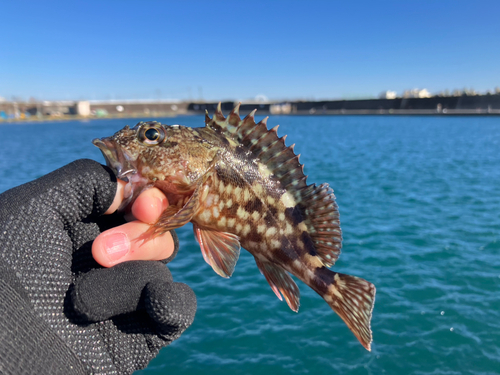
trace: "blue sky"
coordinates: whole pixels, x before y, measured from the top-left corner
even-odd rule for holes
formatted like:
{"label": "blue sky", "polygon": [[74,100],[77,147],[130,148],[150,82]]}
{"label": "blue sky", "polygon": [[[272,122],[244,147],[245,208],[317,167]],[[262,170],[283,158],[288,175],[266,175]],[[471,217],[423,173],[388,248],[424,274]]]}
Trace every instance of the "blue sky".
{"label": "blue sky", "polygon": [[371,0],[349,1],[152,1],[148,0],[134,1],[29,1],[15,0],[0,2],[0,96],[9,99],[13,97],[47,99],[167,99],[244,100],[263,94],[272,99],[308,99],[373,97],[386,90],[402,91],[413,88],[426,88],[431,92],[468,88],[484,91],[500,85],[500,1],[375,1]]}

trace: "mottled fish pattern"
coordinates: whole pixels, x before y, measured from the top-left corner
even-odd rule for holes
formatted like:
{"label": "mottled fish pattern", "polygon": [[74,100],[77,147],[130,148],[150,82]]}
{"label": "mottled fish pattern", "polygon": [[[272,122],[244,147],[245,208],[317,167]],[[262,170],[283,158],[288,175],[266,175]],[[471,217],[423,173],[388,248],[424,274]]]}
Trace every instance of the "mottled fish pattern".
{"label": "mottled fish pattern", "polygon": [[255,257],[256,264],[279,299],[284,299],[293,311],[298,311],[300,292],[290,274],[294,275],[318,293],[344,321],[365,348],[369,350],[372,339],[370,323],[375,296],[375,286],[361,278],[330,271],[340,254],[342,240],[338,210],[333,191],[328,184],[307,185],[303,168],[293,150],[294,146],[285,146],[285,137],[278,138],[277,127],[267,130],[267,118],[255,124],[254,111],[241,120],[237,106],[226,119],[219,106],[212,119],[206,114],[205,128],[193,128],[176,125],[169,126],[154,122],[141,122],[133,128],[126,127],[111,137],[94,140],[118,178],[128,181],[126,188],[130,203],[143,189],[155,186],[166,194],[170,204],[150,231],[158,235],[191,222],[205,260],[221,277],[230,277],[233,271],[242,246]]}

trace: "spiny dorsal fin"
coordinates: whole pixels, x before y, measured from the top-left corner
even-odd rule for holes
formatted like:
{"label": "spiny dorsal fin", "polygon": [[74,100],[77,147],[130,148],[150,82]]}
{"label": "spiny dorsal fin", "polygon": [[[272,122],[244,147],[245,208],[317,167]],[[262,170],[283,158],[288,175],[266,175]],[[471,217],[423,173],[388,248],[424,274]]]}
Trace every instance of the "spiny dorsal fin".
{"label": "spiny dorsal fin", "polygon": [[211,119],[209,115],[208,110],[205,110],[205,125],[208,125],[210,123]]}
{"label": "spiny dorsal fin", "polygon": [[337,260],[340,253],[342,236],[341,235],[338,211],[333,191],[326,183],[319,186],[306,184],[307,177],[303,171],[303,166],[299,161],[299,155],[294,154],[294,145],[287,147],[285,143],[286,135],[280,138],[277,133],[278,125],[268,131],[267,124],[267,117],[255,124],[255,109],[242,120],[239,115],[240,103],[233,109],[226,119],[223,115],[219,104],[213,118],[206,121],[206,126],[247,147],[260,162],[266,166],[269,171],[294,198],[296,203],[302,208],[304,220],[319,257],[326,266],[332,266]]}
{"label": "spiny dorsal fin", "polygon": [[226,119],[223,115],[221,108],[221,102],[219,102],[217,108],[215,112],[214,117],[215,118],[220,122],[224,122]]}
{"label": "spiny dorsal fin", "polygon": [[282,187],[286,188],[294,182],[293,187],[294,190],[307,187],[302,169],[303,168],[293,150],[293,145],[289,147],[285,147],[285,142],[286,136],[279,138],[277,134],[278,125],[269,131],[267,128],[267,117],[262,120],[258,123],[255,123],[255,114],[256,110],[254,110],[243,119],[240,118],[239,111],[240,104],[236,105],[227,118],[224,117],[221,111],[220,102],[212,119],[206,116],[206,126],[217,132],[221,132],[224,135],[247,147],[280,181],[283,176],[286,176]]}

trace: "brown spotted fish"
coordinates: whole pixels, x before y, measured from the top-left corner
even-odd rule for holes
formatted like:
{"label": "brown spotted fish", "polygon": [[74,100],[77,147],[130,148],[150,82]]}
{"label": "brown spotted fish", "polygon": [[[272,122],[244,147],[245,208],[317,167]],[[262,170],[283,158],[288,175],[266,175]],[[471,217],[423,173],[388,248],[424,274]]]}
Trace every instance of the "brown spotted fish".
{"label": "brown spotted fish", "polygon": [[212,119],[206,114],[205,128],[193,128],[176,125],[163,125],[157,122],[140,122],[132,129],[127,127],[110,137],[92,141],[101,150],[108,164],[119,178],[128,182],[126,189],[129,204],[143,189],[155,186],[165,193],[170,204],[150,230],[156,236],[191,222],[205,260],[221,277],[231,277],[242,246],[255,257],[256,264],[279,299],[283,297],[293,311],[299,311],[299,289],[289,274],[294,275],[318,293],[343,320],[365,348],[369,350],[372,339],[370,323],[375,296],[375,286],[364,279],[330,271],[327,267],[334,265],[340,253],[342,239],[338,211],[333,192],[327,183],[307,185],[302,165],[292,146],[285,147],[285,137],[278,138],[277,126],[269,131],[266,126],[267,118],[255,124],[254,111],[242,120],[238,113],[239,105],[225,119],[219,106]]}

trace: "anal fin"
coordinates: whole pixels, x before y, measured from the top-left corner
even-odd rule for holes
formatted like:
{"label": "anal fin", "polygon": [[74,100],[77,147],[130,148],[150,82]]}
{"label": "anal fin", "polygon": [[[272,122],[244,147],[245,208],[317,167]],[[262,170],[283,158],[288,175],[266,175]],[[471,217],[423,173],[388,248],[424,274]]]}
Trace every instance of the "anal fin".
{"label": "anal fin", "polygon": [[195,223],[193,223],[194,232],[197,240],[199,242],[202,253],[205,260],[213,269],[216,273],[225,278],[229,278],[233,273],[235,265],[239,257],[241,247],[238,236],[230,233],[201,228]]}
{"label": "anal fin", "polygon": [[255,259],[257,265],[262,274],[263,274],[277,297],[281,300],[283,295],[288,305],[294,312],[298,311],[300,304],[300,292],[296,284],[291,277],[286,271],[270,262]]}

